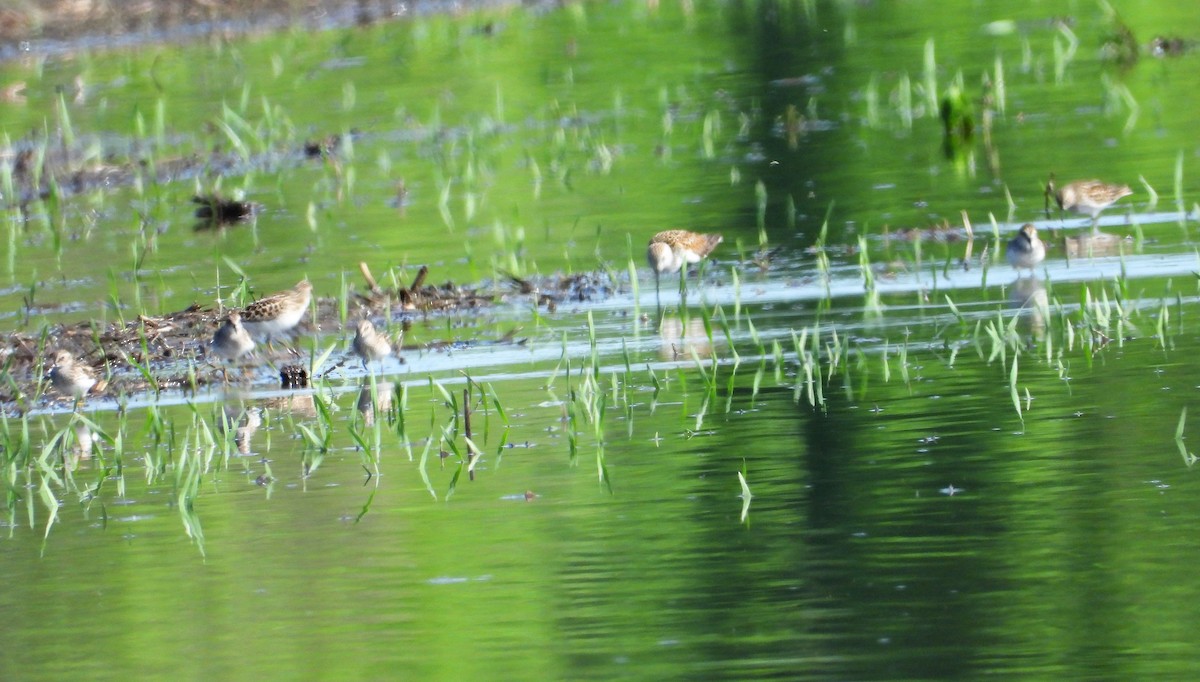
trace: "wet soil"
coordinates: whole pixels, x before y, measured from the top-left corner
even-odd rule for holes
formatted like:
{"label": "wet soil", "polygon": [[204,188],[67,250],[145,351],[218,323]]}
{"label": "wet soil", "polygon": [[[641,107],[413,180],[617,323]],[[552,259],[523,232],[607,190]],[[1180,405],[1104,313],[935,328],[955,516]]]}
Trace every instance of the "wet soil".
{"label": "wet soil", "polygon": [[[38,334],[14,332],[0,339],[0,410],[15,414],[56,398],[44,377],[54,352],[63,348],[104,377],[91,392],[112,397],[170,389],[193,389],[229,381],[227,367],[207,352],[210,338],[230,312],[195,303],[185,309],[160,317],[140,315],[123,323],[103,324],[93,321],[55,325]],[[349,320],[365,318],[398,322],[406,329],[420,319],[452,313],[480,313],[501,305],[536,303],[550,313],[561,303],[597,300],[612,296],[617,286],[606,273],[559,275],[486,283],[474,288],[448,282],[438,285],[425,284],[430,271],[423,266],[409,286],[391,290],[378,285],[365,265],[360,265],[366,285],[351,294]],[[319,296],[315,300],[315,318],[302,323],[299,334],[340,333],[340,300]],[[248,363],[296,362],[288,348],[269,349],[261,348]],[[397,348],[397,355],[409,350],[433,351],[462,341],[444,340]],[[522,343],[512,332],[486,343]]]}
{"label": "wet soil", "polygon": [[0,59],[19,58],[30,54],[65,53],[84,47],[90,49],[193,40],[212,36],[227,38],[299,27],[317,30],[363,25],[436,13],[455,13],[474,8],[500,7],[518,4],[512,0],[168,0],[148,2],[133,2],[105,0],[25,0],[17,3],[4,3],[0,10]]}

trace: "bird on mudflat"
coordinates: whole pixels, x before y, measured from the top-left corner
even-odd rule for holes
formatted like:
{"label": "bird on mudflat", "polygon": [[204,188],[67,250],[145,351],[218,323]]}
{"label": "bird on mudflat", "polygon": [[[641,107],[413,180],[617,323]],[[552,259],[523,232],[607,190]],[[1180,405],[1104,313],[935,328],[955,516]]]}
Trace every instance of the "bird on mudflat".
{"label": "bird on mudflat", "polygon": [[722,235],[714,233],[705,234],[682,230],[669,230],[656,233],[649,242],[647,250],[647,260],[655,275],[657,295],[661,275],[677,272],[687,264],[698,263],[710,254],[722,241]]}
{"label": "bird on mudflat", "polygon": [[[216,331],[208,344],[208,351],[219,358],[234,362],[240,357],[252,351],[255,347],[255,342],[241,322],[241,315],[236,311],[230,311],[227,318]],[[227,367],[221,366],[223,377],[228,382]]]}
{"label": "bird on mudflat", "polygon": [[1052,196],[1060,209],[1090,216],[1094,227],[1100,213],[1120,199],[1133,193],[1129,186],[1107,183],[1097,180],[1079,180],[1070,182],[1060,187],[1055,185],[1055,176],[1051,174],[1045,189],[1046,210],[1049,215],[1049,201]]}
{"label": "bird on mudflat", "polygon": [[289,289],[269,295],[246,306],[240,313],[242,324],[250,334],[270,340],[273,336],[285,334],[297,326],[307,311],[311,300],[312,284],[306,279]]}
{"label": "bird on mudflat", "polygon": [[209,343],[209,351],[220,358],[234,360],[253,350],[255,346],[255,342],[242,324],[241,315],[236,311],[231,311],[226,319],[216,331]]}
{"label": "bird on mudflat", "polygon": [[1037,265],[1045,259],[1046,254],[1045,245],[1038,236],[1036,228],[1032,223],[1026,223],[1011,240],[1007,243],[1006,254],[1007,261],[1017,270],[1026,268],[1033,272]]}
{"label": "bird on mudflat", "polygon": [[90,366],[77,362],[73,355],[67,350],[59,349],[53,357],[53,362],[48,372],[48,376],[54,388],[61,393],[80,399],[87,394],[97,382],[95,372]]}

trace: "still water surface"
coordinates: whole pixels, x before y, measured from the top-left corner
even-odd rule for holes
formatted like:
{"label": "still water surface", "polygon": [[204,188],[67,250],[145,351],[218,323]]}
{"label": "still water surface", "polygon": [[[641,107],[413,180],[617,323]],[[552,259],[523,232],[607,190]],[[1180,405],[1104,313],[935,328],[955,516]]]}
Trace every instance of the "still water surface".
{"label": "still water surface", "polygon": [[[6,331],[175,310],[227,296],[243,271],[259,295],[311,278],[320,297],[357,285],[359,260],[406,283],[423,263],[434,278],[504,290],[505,301],[486,313],[415,316],[402,362],[386,362],[375,395],[399,394],[367,419],[359,409],[364,373],[350,360],[309,392],[276,391],[269,370],[237,389],[90,399],[83,412],[109,438],[81,456],[73,443],[84,428],[62,403],[38,402],[31,417],[6,417],[2,679],[977,679],[1184,679],[1193,669],[1199,490],[1181,412],[1195,409],[1197,326],[1195,55],[1106,61],[1100,47],[1118,25],[1094,5],[1012,2],[976,3],[612,3],[423,18],[362,28],[27,58],[0,65],[4,79],[28,81],[25,102],[2,104],[9,138],[57,125],[58,87],[82,77],[84,97],[64,100],[75,133],[107,164],[154,146],[156,157],[232,154],[223,170],[162,174],[30,205],[28,221],[10,216],[2,276]],[[1105,213],[1098,227],[1117,236],[1111,251],[1067,257],[1063,238],[1088,232],[1089,220],[1042,211],[1048,172],[1131,184],[1136,193]],[[641,250],[654,231],[677,226],[724,233],[726,243],[690,282],[684,307],[675,282],[664,281],[659,311]],[[512,290],[505,275],[602,270],[620,285],[613,297],[540,308]],[[190,195],[216,186],[264,204],[253,225],[193,232]],[[1188,4],[1113,2],[1141,46],[1198,19]],[[980,132],[947,157],[937,106],[959,72]],[[1044,266],[1020,279],[998,255],[1020,223],[1034,221],[1051,248]],[[348,141],[337,162],[303,159],[301,142],[337,132]],[[982,139],[984,73],[991,86],[991,142]],[[261,427],[233,437],[248,408],[263,408]],[[319,330],[316,351],[348,338],[336,324]],[[480,456],[467,460],[464,389]]]}

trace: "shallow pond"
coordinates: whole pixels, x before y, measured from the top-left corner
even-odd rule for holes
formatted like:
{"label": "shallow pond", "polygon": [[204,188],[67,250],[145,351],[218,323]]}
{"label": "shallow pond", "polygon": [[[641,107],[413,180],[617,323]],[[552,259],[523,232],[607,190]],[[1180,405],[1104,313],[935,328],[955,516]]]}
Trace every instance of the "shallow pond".
{"label": "shallow pond", "polygon": [[[1190,672],[1200,487],[1193,464],[1200,309],[1195,112],[1197,58],[1187,34],[1200,12],[1183,3],[1113,2],[1112,8],[1022,2],[920,3],[607,3],[419,17],[361,27],[26,55],[0,65],[0,79],[27,85],[0,105],[9,141],[0,168],[4,208],[4,483],[1,679],[737,679],[1186,678]],[[217,311],[290,286],[306,276],[322,302],[291,353],[282,344],[225,373],[202,355],[210,327],[157,352],[151,326],[194,304]],[[669,275],[657,290],[643,253],[651,234],[677,227],[724,234],[724,244],[684,280]],[[102,347],[87,358],[110,383],[76,408],[40,380],[50,350],[65,342]],[[361,261],[384,288],[402,289],[427,265],[429,281],[478,291],[480,305],[438,310],[369,305]],[[1129,184],[1134,192],[1100,215],[1093,241],[1090,218],[1045,209],[1049,174]],[[366,315],[404,343],[401,352],[366,371],[347,353],[356,320]],[[1048,243],[1046,262],[1019,274],[1004,261],[1005,243],[1028,221]],[[255,202],[250,220],[217,226],[195,219],[194,194]],[[303,365],[313,386],[281,390],[278,368]],[[135,332],[124,346],[100,338],[106,325]]]}

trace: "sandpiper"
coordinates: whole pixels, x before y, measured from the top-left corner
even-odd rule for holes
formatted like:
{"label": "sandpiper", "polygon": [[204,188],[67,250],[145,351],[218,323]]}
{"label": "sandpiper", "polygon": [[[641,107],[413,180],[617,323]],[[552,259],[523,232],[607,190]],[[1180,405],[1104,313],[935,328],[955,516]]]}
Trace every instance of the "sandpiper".
{"label": "sandpiper", "polygon": [[77,399],[82,398],[97,382],[94,370],[89,366],[77,363],[75,359],[68,350],[59,350],[54,354],[53,363],[48,374],[54,388],[61,393],[73,396]]}
{"label": "sandpiper", "polygon": [[1060,209],[1088,215],[1092,218],[1094,228],[1099,215],[1102,211],[1120,199],[1133,193],[1129,186],[1106,183],[1099,180],[1082,180],[1074,181],[1056,188],[1054,175],[1052,173],[1045,188],[1046,205],[1048,213],[1049,198],[1053,197]]}
{"label": "sandpiper", "polygon": [[265,297],[250,304],[240,313],[242,324],[252,335],[269,339],[277,335],[285,334],[297,326],[309,307],[312,291],[312,284],[306,279],[289,289]]}
{"label": "sandpiper", "polygon": [[709,255],[722,241],[721,234],[704,234],[683,230],[670,230],[656,233],[650,240],[647,250],[647,259],[655,274],[657,294],[661,274],[678,272],[686,263],[697,263]]}
{"label": "sandpiper", "polygon": [[1026,223],[1020,229],[1016,236],[1007,243],[1006,256],[1009,263],[1016,269],[1028,268],[1032,273],[1038,264],[1044,260],[1046,253],[1044,244],[1037,235],[1036,227],[1030,223]]}
{"label": "sandpiper", "polygon": [[356,333],[352,346],[353,351],[362,361],[364,370],[367,370],[370,362],[383,359],[392,353],[392,346],[384,335],[379,333],[368,319],[363,319],[357,323]]}
{"label": "sandpiper", "polygon": [[254,349],[256,344],[241,322],[241,315],[236,311],[231,311],[226,319],[216,331],[209,343],[209,351],[218,357],[230,360],[234,360]]}

